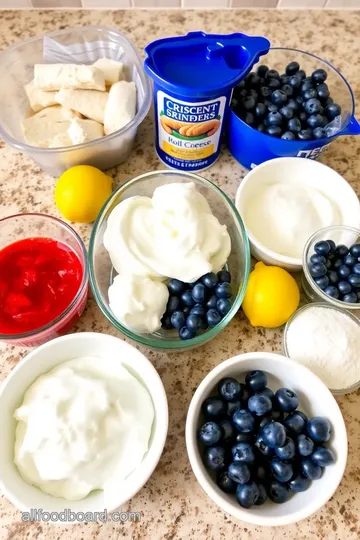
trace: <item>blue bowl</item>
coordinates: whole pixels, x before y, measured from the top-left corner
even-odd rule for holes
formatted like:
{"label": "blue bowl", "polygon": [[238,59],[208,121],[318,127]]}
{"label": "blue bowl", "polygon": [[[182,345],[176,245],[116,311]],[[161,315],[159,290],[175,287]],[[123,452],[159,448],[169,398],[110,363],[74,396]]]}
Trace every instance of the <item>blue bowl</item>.
{"label": "blue bowl", "polygon": [[360,135],[360,126],[355,117],[355,106],[354,95],[350,86],[344,77],[329,63],[315,55],[295,49],[285,48],[272,48],[267,55],[262,58],[259,64],[266,64],[272,69],[276,69],[282,74],[285,70],[285,66],[292,61],[298,61],[301,67],[309,76],[315,69],[324,68],[328,74],[326,82],[328,84],[331,96],[342,108],[341,118],[336,119],[334,129],[329,129],[330,136],[322,139],[307,141],[288,141],[267,135],[248,125],[235,114],[231,108],[228,118],[228,147],[235,159],[246,168],[250,169],[268,160],[280,157],[299,157],[316,159],[320,157],[337,137],[345,135]]}

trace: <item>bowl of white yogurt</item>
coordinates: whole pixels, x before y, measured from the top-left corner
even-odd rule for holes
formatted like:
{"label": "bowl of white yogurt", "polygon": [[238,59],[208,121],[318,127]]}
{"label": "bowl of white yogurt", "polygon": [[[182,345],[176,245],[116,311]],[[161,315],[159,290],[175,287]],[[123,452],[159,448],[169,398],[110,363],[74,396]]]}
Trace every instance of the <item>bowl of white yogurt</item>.
{"label": "bowl of white yogurt", "polygon": [[[78,333],[61,337],[42,345],[20,361],[4,382],[0,392],[0,419],[2,427],[2,441],[0,453],[0,488],[7,498],[23,512],[41,508],[44,512],[64,512],[62,521],[74,521],[67,513],[69,509],[76,514],[80,512],[110,512],[120,507],[137,493],[151,476],[161,456],[167,435],[168,411],[166,394],[160,378],[150,361],[134,347],[113,336],[96,333]],[[80,516],[75,521],[82,521]]]}
{"label": "bowl of white yogurt", "polygon": [[[130,180],[113,193],[100,212],[92,230],[89,247],[89,269],[91,286],[98,306],[114,327],[131,339],[152,348],[171,350],[191,348],[204,344],[218,334],[232,319],[241,305],[246,289],[250,267],[250,250],[244,225],[235,207],[226,194],[210,181],[194,173],[166,170],[147,173]],[[164,328],[163,318],[168,312],[168,302],[171,296],[168,288],[169,280],[176,280],[189,290],[208,273],[216,273],[222,270],[228,271],[231,276],[231,307],[217,323],[200,330],[190,339],[180,339],[178,330]]]}
{"label": "bowl of white yogurt", "polygon": [[347,181],[333,169],[317,161],[295,157],[273,159],[265,162],[250,171],[240,183],[236,196],[236,206],[244,222],[249,238],[252,255],[257,259],[269,264],[280,266],[290,271],[300,271],[302,267],[302,255],[304,247],[309,237],[318,230],[324,227],[334,225],[344,225],[359,227],[360,221],[360,206],[358,197]]}

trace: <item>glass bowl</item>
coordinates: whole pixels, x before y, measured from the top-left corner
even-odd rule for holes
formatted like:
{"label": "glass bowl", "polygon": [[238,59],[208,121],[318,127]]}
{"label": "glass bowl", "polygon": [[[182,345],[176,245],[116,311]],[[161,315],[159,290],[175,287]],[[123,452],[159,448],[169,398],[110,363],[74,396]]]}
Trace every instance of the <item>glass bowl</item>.
{"label": "glass bowl", "polygon": [[[317,302],[305,305],[296,311],[288,321],[285,327],[283,335],[282,344],[283,351],[285,355],[289,358],[291,358],[288,348],[287,343],[287,337],[289,329],[294,320],[302,313],[308,309],[312,307],[317,307],[336,310],[349,317],[358,325],[360,332],[360,322],[358,318],[351,313],[341,308],[334,306],[321,302]],[[350,393],[356,391],[360,386],[360,380],[348,387],[335,389],[329,388],[333,395],[342,395]],[[315,373],[315,374],[321,378],[319,374]],[[299,363],[295,359],[294,362]],[[310,369],[310,366],[305,366]]]}
{"label": "glass bowl", "polygon": [[[245,294],[250,268],[250,253],[247,235],[243,223],[237,210],[227,195],[210,181],[195,174],[187,172],[176,172],[168,170],[147,173],[131,179],[114,192],[105,204],[98,216],[91,233],[89,249],[89,262],[90,284],[97,303],[103,313],[115,328],[132,340],[152,348],[170,350],[187,349],[202,345],[213,338],[229,323],[239,309]],[[136,333],[123,326],[113,314],[109,306],[108,289],[113,280],[114,272],[108,253],[103,244],[103,237],[107,224],[107,220],[111,212],[120,201],[135,196],[143,196],[152,197],[154,190],[158,187],[172,182],[183,183],[194,182],[198,190],[207,200],[213,213],[221,223],[226,225],[231,239],[231,253],[227,262],[227,269],[231,272],[234,295],[231,310],[216,326],[189,340],[181,340],[178,336],[176,331],[160,329],[152,334],[142,334]]]}
{"label": "glass bowl", "polygon": [[80,236],[68,225],[56,218],[48,215],[36,213],[25,213],[10,216],[0,220],[0,249],[22,239],[40,237],[55,239],[65,244],[75,252],[79,258],[83,269],[83,277],[77,293],[65,311],[45,325],[31,331],[20,334],[0,334],[0,341],[13,345],[28,347],[38,346],[54,338],[65,334],[79,319],[86,305],[88,290],[88,273],[86,248]]}
{"label": "glass bowl", "polygon": [[302,288],[307,298],[312,302],[324,301],[335,307],[344,310],[348,310],[358,317],[360,317],[360,302],[356,303],[349,303],[327,296],[315,282],[309,271],[309,266],[310,258],[314,253],[314,246],[318,241],[330,239],[334,241],[336,245],[343,244],[349,247],[355,243],[360,243],[360,230],[353,227],[342,225],[336,225],[323,228],[318,231],[311,236],[304,247],[303,256],[303,265]]}

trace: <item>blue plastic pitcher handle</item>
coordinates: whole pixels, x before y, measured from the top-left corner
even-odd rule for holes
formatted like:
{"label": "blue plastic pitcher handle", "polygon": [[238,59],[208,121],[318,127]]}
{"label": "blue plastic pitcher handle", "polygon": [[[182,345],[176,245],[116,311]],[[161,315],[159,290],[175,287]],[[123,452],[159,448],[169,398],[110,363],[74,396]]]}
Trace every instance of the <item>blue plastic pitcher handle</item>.
{"label": "blue plastic pitcher handle", "polygon": [[360,125],[355,116],[352,116],[349,123],[348,124],[345,129],[341,131],[341,135],[360,135]]}

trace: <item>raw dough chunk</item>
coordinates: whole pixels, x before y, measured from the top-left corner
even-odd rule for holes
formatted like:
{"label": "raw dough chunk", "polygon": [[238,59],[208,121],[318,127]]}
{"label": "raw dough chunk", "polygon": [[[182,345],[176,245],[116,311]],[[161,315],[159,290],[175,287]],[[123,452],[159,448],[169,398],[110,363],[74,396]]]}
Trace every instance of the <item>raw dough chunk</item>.
{"label": "raw dough chunk", "polygon": [[58,104],[55,100],[55,96],[56,92],[54,91],[50,91],[46,92],[35,87],[34,80],[33,80],[24,86],[25,91],[29,100],[31,108],[35,113],[43,109],[43,108]]}
{"label": "raw dough chunk", "polygon": [[72,90],[62,89],[57,93],[55,98],[57,102],[62,104],[65,107],[77,111],[86,117],[101,123],[104,123],[104,117],[105,107],[110,93],[90,90]]}
{"label": "raw dough chunk", "polygon": [[70,126],[68,130],[68,134],[71,140],[71,144],[76,145],[91,141],[100,138],[104,136],[103,125],[93,120],[89,120],[73,119]]}
{"label": "raw dough chunk", "polygon": [[[68,133],[69,127],[66,132],[63,133],[59,133],[53,137],[48,146],[50,148],[55,148],[62,147],[71,146],[73,145],[72,141],[69,136]],[[63,122],[66,123],[68,126],[68,122]],[[71,122],[70,125],[71,127]]]}
{"label": "raw dough chunk", "polygon": [[42,90],[48,91],[59,90],[64,88],[69,89],[90,89],[94,90],[105,91],[105,80],[102,71],[93,66],[72,64],[35,64],[34,69],[34,82],[36,87]]}
{"label": "raw dough chunk", "polygon": [[124,64],[120,62],[111,59],[105,58],[100,58],[92,65],[101,70],[104,76],[106,85],[109,86],[119,81],[124,79]]}
{"label": "raw dough chunk", "polygon": [[77,118],[77,113],[58,105],[44,109],[23,121],[23,126],[24,138],[27,143],[34,146],[45,147],[53,146],[53,140],[57,141],[56,137],[61,136],[66,133],[73,118]]}
{"label": "raw dough chunk", "polygon": [[120,81],[112,86],[109,93],[109,98],[105,107],[104,122],[104,130],[106,135],[110,134],[120,129],[129,123],[134,117],[136,113],[136,86],[134,82]]}

